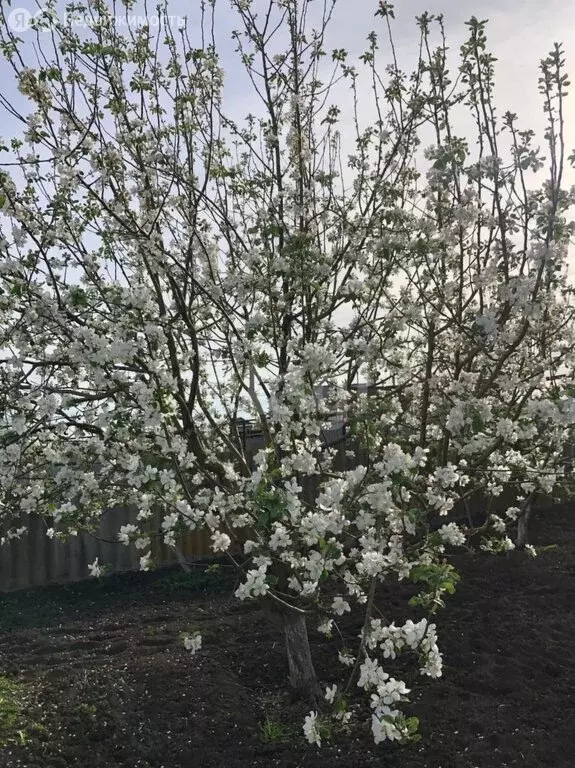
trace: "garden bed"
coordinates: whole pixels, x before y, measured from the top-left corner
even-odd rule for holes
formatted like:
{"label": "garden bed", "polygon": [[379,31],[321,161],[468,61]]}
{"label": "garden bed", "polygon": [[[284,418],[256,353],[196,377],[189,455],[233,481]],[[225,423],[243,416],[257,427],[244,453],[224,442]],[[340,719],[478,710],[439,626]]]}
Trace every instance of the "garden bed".
{"label": "garden bed", "polygon": [[[285,668],[281,633],[267,622],[256,606],[233,599],[234,579],[224,571],[186,575],[177,571],[128,575],[63,587],[52,587],[3,596],[0,600],[0,672],[16,697],[19,715],[14,719],[14,701],[0,761],[4,768],[241,768],[280,766],[284,768],[378,766],[394,768],[500,768],[504,766],[573,768],[575,693],[575,516],[565,508],[549,511],[533,525],[533,540],[540,544],[557,544],[532,560],[518,553],[498,557],[464,556],[458,560],[463,582],[438,619],[445,669],[441,681],[420,680],[410,711],[421,718],[422,741],[404,748],[374,745],[369,732],[338,733],[320,750],[304,742],[301,727],[303,712],[284,696]],[[334,661],[338,643],[327,644],[311,633],[319,676],[325,685],[343,680],[345,669]],[[401,618],[403,603],[396,592],[382,592],[378,598],[388,618]],[[181,643],[181,632],[201,629],[205,648],[192,658]],[[359,617],[344,624],[350,636],[357,634]]]}

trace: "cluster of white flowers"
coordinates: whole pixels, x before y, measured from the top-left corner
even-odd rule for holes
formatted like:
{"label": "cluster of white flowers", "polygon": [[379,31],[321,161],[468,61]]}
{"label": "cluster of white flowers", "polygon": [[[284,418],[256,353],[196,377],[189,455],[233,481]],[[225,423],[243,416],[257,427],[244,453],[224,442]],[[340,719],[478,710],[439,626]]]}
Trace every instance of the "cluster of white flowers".
{"label": "cluster of white flowers", "polygon": [[461,546],[465,544],[466,540],[465,534],[464,534],[456,523],[452,522],[451,523],[445,524],[438,529],[438,532],[442,539],[445,543],[454,546]]}
{"label": "cluster of white flowers", "polygon": [[305,718],[303,728],[304,735],[307,741],[311,744],[316,744],[319,748],[321,745],[321,737],[318,725],[318,712],[312,711]]}
{"label": "cluster of white flowers", "polygon": [[[390,562],[390,558],[386,558],[382,553],[374,551],[362,552],[361,561],[357,565],[358,572],[372,578],[380,574]],[[400,558],[399,552],[395,556],[395,563],[397,563]],[[390,542],[390,547],[393,546],[393,542]]]}
{"label": "cluster of white flowers", "polygon": [[515,549],[515,545],[508,535],[504,537],[496,539],[491,538],[484,540],[479,547],[484,551],[491,553],[510,551]]}
{"label": "cluster of white flowers", "polygon": [[320,623],[317,628],[318,632],[325,635],[329,637],[331,636],[331,632],[334,624],[334,619],[327,619]]}
{"label": "cluster of white flowers", "polygon": [[183,640],[184,645],[185,649],[189,651],[193,656],[201,649],[202,645],[202,637],[198,632],[193,635],[184,635]]}
{"label": "cluster of white flowers", "polygon": [[339,616],[342,616],[346,612],[350,612],[351,610],[349,603],[340,596],[336,596],[333,600],[332,605],[332,611]]}
{"label": "cluster of white flowers", "polygon": [[444,467],[437,468],[432,476],[433,480],[442,488],[449,488],[461,482],[461,474],[454,465],[449,464]]}
{"label": "cluster of white flowers", "polygon": [[482,315],[478,315],[475,319],[476,324],[481,330],[481,332],[487,336],[493,336],[497,330],[498,325],[496,315],[487,309]]}
{"label": "cluster of white flowers", "polygon": [[506,524],[504,520],[499,516],[495,514],[491,514],[489,517],[489,521],[494,529],[497,533],[505,533],[506,529]]}
{"label": "cluster of white flowers", "polygon": [[397,654],[406,649],[410,649],[419,653],[423,661],[421,673],[431,677],[440,677],[442,669],[442,657],[437,646],[436,626],[423,619],[418,624],[409,619],[403,626],[399,627],[393,623],[386,626],[378,619],[372,619],[366,641],[366,646],[371,649],[379,648],[384,658],[396,659]]}
{"label": "cluster of white flowers", "polygon": [[220,531],[216,531],[211,537],[212,541],[212,548],[214,552],[225,551],[229,548],[231,543],[231,539],[229,535]]}
{"label": "cluster of white flowers", "polygon": [[286,528],[280,523],[276,523],[273,532],[270,537],[269,542],[270,549],[274,551],[290,547],[291,543],[291,538]]}
{"label": "cluster of white flowers", "polygon": [[376,715],[384,708],[401,701],[404,701],[411,690],[406,687],[404,682],[391,678],[377,685],[377,693],[372,694],[371,699],[371,706],[375,709]]}
{"label": "cluster of white flowers", "polygon": [[393,741],[402,739],[404,735],[402,731],[396,724],[401,716],[401,712],[385,706],[379,706],[372,716],[372,732],[375,744],[378,744],[385,740]]}
{"label": "cluster of white flowers", "polygon": [[375,742],[378,743],[386,739],[391,741],[402,738],[403,734],[398,725],[402,716],[401,712],[390,707],[395,703],[405,701],[409,691],[404,682],[390,677],[381,667],[377,661],[368,657],[360,667],[360,677],[357,685],[368,691],[375,689],[370,697],[373,710],[372,721],[372,730]]}
{"label": "cluster of white flowers", "polygon": [[89,567],[90,576],[98,578],[102,575],[103,571],[103,567],[99,563],[99,558],[96,558],[93,563],[89,564],[88,569]]}
{"label": "cluster of white flowers", "polygon": [[239,586],[235,592],[236,597],[242,600],[249,598],[255,598],[265,595],[269,589],[269,585],[266,581],[267,575],[267,565],[263,564],[256,569],[249,570],[246,575],[246,580]]}
{"label": "cluster of white flowers", "polygon": [[324,698],[328,703],[333,704],[335,699],[338,687],[336,683],[330,687],[326,687],[326,692]]}
{"label": "cluster of white flowers", "polygon": [[122,526],[121,525],[118,537],[119,541],[127,546],[131,541],[131,540],[138,531],[138,527],[133,524],[127,524]]}
{"label": "cluster of white flowers", "polygon": [[509,443],[513,444],[517,441],[518,437],[517,425],[509,418],[502,418],[497,421],[496,430],[496,435],[505,439]]}

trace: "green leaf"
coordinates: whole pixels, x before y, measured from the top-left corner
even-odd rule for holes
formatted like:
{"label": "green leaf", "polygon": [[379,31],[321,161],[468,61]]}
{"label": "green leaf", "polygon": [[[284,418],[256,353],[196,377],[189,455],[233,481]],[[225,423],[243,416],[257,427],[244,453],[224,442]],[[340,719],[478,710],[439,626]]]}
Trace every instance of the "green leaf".
{"label": "green leaf", "polygon": [[420,723],[419,718],[415,716],[410,717],[406,718],[405,724],[409,733],[415,733],[419,728]]}
{"label": "green leaf", "polygon": [[480,414],[475,410],[472,415],[472,428],[474,432],[483,432],[485,424]]}
{"label": "green leaf", "polygon": [[70,292],[70,302],[73,308],[77,308],[82,307],[86,307],[88,303],[88,299],[85,290],[80,287],[74,287]]}
{"label": "green leaf", "polygon": [[419,595],[418,595],[411,597],[408,602],[409,607],[421,607],[423,606],[425,602],[423,598]]}

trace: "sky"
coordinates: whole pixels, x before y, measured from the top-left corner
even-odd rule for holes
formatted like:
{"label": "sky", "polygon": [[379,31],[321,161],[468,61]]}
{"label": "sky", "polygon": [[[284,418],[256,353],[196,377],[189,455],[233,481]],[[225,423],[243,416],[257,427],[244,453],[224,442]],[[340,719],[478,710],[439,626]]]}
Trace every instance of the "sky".
{"label": "sky", "polygon": [[[397,0],[394,30],[400,59],[408,62],[412,59],[417,38],[414,17],[426,11],[444,14],[448,40],[456,50],[465,37],[465,21],[472,16],[490,20],[488,35],[490,46],[498,58],[498,90],[501,101],[514,111],[527,113],[538,109],[539,102],[536,85],[538,60],[545,55],[555,41],[563,42],[575,77],[575,2],[570,0],[445,0]],[[372,29],[382,28],[382,20],[374,18],[378,0],[338,0],[328,40],[328,48],[344,47],[352,54],[359,54],[363,49],[367,33]],[[226,86],[229,97],[246,105],[246,84],[238,68],[229,34],[235,25],[235,14],[230,12],[228,0],[217,0],[217,30],[223,63],[226,70]],[[176,17],[188,16],[192,31],[198,25],[200,0],[169,0],[169,11]],[[11,15],[14,24],[19,24],[24,14],[36,11],[42,4],[34,0],[12,0]],[[0,62],[1,87],[4,95],[8,97],[14,88],[10,70],[4,62]],[[32,45],[34,32],[23,30],[20,34],[25,45]],[[144,17],[144,2],[138,0],[132,14]],[[155,3],[150,2],[149,16],[153,16]],[[255,0],[255,5],[261,5],[265,0]],[[318,8],[322,5],[321,0],[314,0]],[[66,3],[58,2],[58,6],[63,9]]]}
{"label": "sky", "polygon": [[[496,102],[500,116],[507,110],[518,113],[520,128],[533,128],[542,142],[545,123],[541,98],[537,86],[539,60],[549,52],[555,42],[563,42],[570,76],[575,82],[575,0],[396,0],[393,30],[400,68],[408,72],[416,65],[419,33],[414,18],[426,11],[435,14],[443,14],[447,40],[452,56],[451,67],[456,68],[459,47],[467,37],[466,21],[472,16],[489,20],[487,31],[489,49],[496,55]],[[224,99],[226,112],[239,121],[250,112],[261,113],[258,100],[238,59],[231,33],[238,24],[237,12],[231,11],[229,0],[216,0],[216,34],[218,50],[225,75]],[[374,17],[379,0],[338,0],[326,40],[325,49],[346,48],[351,62],[356,62],[366,45],[366,37],[371,30],[380,31],[380,61],[384,64],[390,61],[383,19]],[[42,0],[12,0],[10,10],[3,4],[8,22],[22,40],[23,59],[34,66],[36,35],[27,25],[30,15],[42,7]],[[187,15],[189,35],[199,43],[200,0],[169,0],[168,8],[175,25]],[[0,58],[0,94],[28,113],[24,98],[18,93],[11,67]],[[566,133],[567,155],[575,149],[575,87],[566,103]],[[22,125],[0,107],[0,138],[7,139],[22,133]],[[375,116],[369,83],[360,81],[361,114],[366,126]],[[153,29],[156,0],[141,0],[137,0],[130,14],[138,20],[148,19]],[[340,124],[344,152],[354,150],[351,112],[343,111]],[[341,98],[341,104],[349,104],[349,94],[337,89],[331,101]],[[313,0],[311,16],[320,13],[324,0]],[[51,49],[50,34],[46,31],[40,36],[47,51]],[[255,10],[267,8],[268,0],[253,0]],[[566,172],[565,181],[575,185],[575,171]],[[465,134],[465,124],[456,125],[456,133]],[[63,13],[66,1],[57,0],[57,7]],[[575,258],[572,272],[575,276]]]}
{"label": "sky", "polygon": [[[393,30],[400,68],[408,72],[415,66],[417,57],[418,31],[414,18],[426,11],[435,14],[443,14],[447,39],[452,55],[451,66],[456,67],[459,47],[467,37],[466,21],[473,15],[488,20],[488,46],[496,57],[496,101],[500,115],[509,110],[518,114],[520,128],[533,128],[542,142],[545,125],[541,98],[537,86],[539,60],[549,52],[555,42],[563,42],[570,76],[575,82],[575,0],[396,0]],[[238,24],[237,12],[231,11],[229,0],[216,0],[216,35],[219,55],[225,74],[225,111],[239,121],[250,112],[260,113],[258,100],[238,59],[231,33]],[[380,31],[380,61],[384,64],[390,61],[383,19],[374,17],[379,0],[338,0],[326,40],[326,49],[345,48],[354,62],[365,49],[367,35],[372,30]],[[42,7],[42,0],[13,0],[9,10],[3,2],[8,22],[22,40],[23,57],[27,64],[35,64],[36,34],[26,26],[30,16]],[[168,8],[175,24],[186,16],[191,37],[199,45],[200,0],[169,0]],[[12,70],[4,60],[0,58],[0,93],[8,100],[28,111],[24,98],[18,93]],[[566,103],[566,133],[567,155],[575,149],[575,88]],[[22,125],[0,107],[0,138],[7,139],[22,133]],[[138,20],[148,19],[154,27],[156,0],[137,0],[130,14]],[[340,124],[344,152],[353,150],[353,135],[350,110],[343,110]],[[365,127],[376,115],[367,80],[362,84],[360,79],[360,88],[364,88],[361,112]],[[332,100],[342,98],[341,104],[349,104],[349,94],[336,91]],[[52,47],[49,34],[46,30],[41,36],[47,51]],[[267,8],[268,0],[253,0],[255,10]],[[319,15],[324,0],[312,0],[311,7]],[[565,181],[575,185],[575,171],[566,172]],[[63,13],[66,0],[57,0],[57,7]],[[456,124],[456,132],[463,135],[466,128]]]}
{"label": "sky", "polygon": [[[540,133],[543,127],[541,100],[537,90],[538,64],[556,41],[564,44],[570,73],[575,80],[575,1],[570,0],[398,0],[395,4],[396,19],[393,27],[400,66],[409,71],[414,66],[418,35],[414,17],[426,11],[444,16],[448,42],[455,56],[466,35],[465,21],[474,15],[481,19],[489,19],[488,44],[497,58],[497,98],[501,114],[508,109],[518,113],[524,124]],[[216,0],[216,30],[219,50],[226,77],[225,91],[227,104],[234,116],[241,117],[257,107],[253,93],[234,52],[235,44],[230,38],[231,31],[237,24],[236,12],[230,12],[229,0]],[[346,48],[353,60],[364,50],[367,33],[372,29],[384,31],[382,19],[374,16],[378,0],[338,0],[327,40],[327,49]],[[25,19],[43,5],[41,0],[12,0],[10,15],[5,5],[5,13],[20,35],[26,56],[33,55],[34,32],[25,28]],[[192,36],[198,32],[200,0],[169,0],[169,11],[176,20],[187,15]],[[0,59],[0,89],[4,97],[20,101],[10,66]],[[575,145],[575,93],[568,104],[567,124],[573,126],[567,145]],[[20,129],[9,116],[2,115],[0,133],[7,137]],[[137,0],[131,14],[145,19],[145,0]],[[267,0],[253,0],[255,8],[267,6]],[[153,18],[155,2],[151,0],[147,16]],[[313,0],[311,7],[321,10],[322,0]],[[381,55],[385,61],[388,52],[382,42]],[[63,11],[66,3],[58,0],[57,5]]]}
{"label": "sky", "polygon": [[[518,114],[520,127],[533,129],[543,139],[544,121],[541,98],[537,86],[539,60],[549,52],[555,42],[563,42],[570,74],[575,82],[575,0],[396,0],[393,30],[400,68],[408,72],[416,65],[418,37],[415,17],[427,11],[433,14],[443,14],[448,44],[452,53],[451,66],[456,68],[459,47],[467,37],[465,21],[474,15],[481,19],[489,19],[487,33],[489,47],[496,57],[496,101],[500,115],[509,110]],[[259,113],[259,102],[238,59],[231,33],[238,24],[237,12],[231,11],[229,0],[216,0],[216,35],[220,59],[225,72],[225,104],[227,113],[239,121],[250,112]],[[384,64],[390,62],[383,19],[374,17],[379,0],[338,0],[326,41],[326,49],[345,48],[354,62],[365,48],[367,35],[372,29],[380,32],[379,60]],[[11,11],[3,4],[8,20],[22,40],[23,57],[27,63],[35,63],[35,33],[26,27],[26,22],[42,5],[42,0],[12,0]],[[187,16],[189,35],[199,43],[200,0],[169,0],[168,9],[175,23]],[[0,91],[5,98],[19,105],[24,105],[23,97],[18,93],[10,66],[0,58]],[[575,148],[575,91],[566,104],[567,146],[569,153]],[[22,125],[0,108],[0,139],[21,134]],[[137,0],[131,14],[141,21],[147,17],[154,27],[156,0],[150,0],[146,12],[146,0]],[[376,114],[367,79],[363,85],[362,115],[367,125]],[[344,151],[353,151],[351,113],[341,115],[342,141]],[[323,5],[323,0],[312,0],[311,7],[318,15]],[[349,94],[336,91],[334,98],[341,98],[343,104],[349,104]],[[48,52],[52,46],[47,31],[41,36]],[[253,0],[255,9],[267,7],[268,0]],[[64,13],[65,0],[57,0],[57,7]],[[575,172],[567,176],[568,183],[575,183]],[[465,132],[465,127],[456,126],[460,134]]]}

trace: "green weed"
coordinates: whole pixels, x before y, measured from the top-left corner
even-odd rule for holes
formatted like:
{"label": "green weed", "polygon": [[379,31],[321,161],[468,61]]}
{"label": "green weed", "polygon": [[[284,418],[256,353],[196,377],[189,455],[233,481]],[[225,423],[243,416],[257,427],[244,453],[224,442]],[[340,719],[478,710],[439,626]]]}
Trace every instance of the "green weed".
{"label": "green weed", "polygon": [[5,746],[11,742],[24,743],[28,740],[25,732],[20,727],[23,719],[22,710],[22,688],[16,683],[5,677],[0,676],[0,745]]}
{"label": "green weed", "polygon": [[283,742],[288,740],[290,736],[290,729],[284,724],[267,718],[260,728],[260,740],[265,744],[269,744]]}

